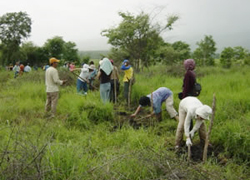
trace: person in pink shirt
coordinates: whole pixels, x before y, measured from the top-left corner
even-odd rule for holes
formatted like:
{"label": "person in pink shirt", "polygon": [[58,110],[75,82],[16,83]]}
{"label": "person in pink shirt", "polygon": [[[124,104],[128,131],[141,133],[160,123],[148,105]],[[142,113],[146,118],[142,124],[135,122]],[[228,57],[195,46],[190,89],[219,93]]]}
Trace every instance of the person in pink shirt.
{"label": "person in pink shirt", "polygon": [[71,62],[69,66],[69,70],[72,71],[75,69],[75,65],[74,62]]}

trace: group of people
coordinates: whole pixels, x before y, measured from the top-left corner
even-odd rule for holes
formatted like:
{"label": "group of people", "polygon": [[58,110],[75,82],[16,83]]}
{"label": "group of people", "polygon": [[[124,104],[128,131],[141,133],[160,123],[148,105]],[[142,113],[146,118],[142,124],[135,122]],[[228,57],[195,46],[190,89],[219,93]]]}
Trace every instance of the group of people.
{"label": "group of people", "polygon": [[[96,68],[94,62],[92,61],[88,64],[83,63],[81,68],[76,68],[74,64],[70,62],[67,66],[69,70],[75,74],[74,71],[80,71],[80,74],[78,75],[76,88],[77,86],[77,93],[83,95],[87,95],[88,89],[93,90],[97,87],[94,86],[94,80],[97,79],[100,81],[100,96],[103,102],[105,103],[111,101],[111,102],[115,102],[117,101],[117,97],[120,89],[119,74],[118,68],[114,65],[114,61],[112,59],[104,58],[99,61],[99,66],[100,67]],[[133,76],[133,69],[130,64],[128,60],[124,60],[120,69],[124,71],[124,76],[123,80],[124,84],[124,97],[128,102],[129,90],[129,83],[131,79]]]}
{"label": "group of people", "polygon": [[[97,79],[100,81],[100,96],[104,104],[105,103],[110,101],[112,102],[116,102],[117,97],[119,93],[119,85],[120,87],[118,68],[114,65],[114,61],[108,58],[104,58],[99,61],[99,66],[100,67],[96,68],[94,62],[92,61],[88,64],[83,63],[81,68],[76,68],[73,63],[70,63],[68,67],[71,72],[77,76],[77,81],[76,85],[77,93],[83,95],[87,95],[88,89],[95,89],[94,80]],[[59,90],[58,85],[62,85],[65,84],[66,80],[60,80],[57,69],[56,69],[60,60],[54,58],[50,58],[49,62],[50,66],[45,70],[45,79],[47,98],[45,108],[46,112],[51,114],[51,118],[55,116]],[[133,69],[130,64],[128,60],[124,60],[122,64],[121,68],[125,73],[123,80],[124,82],[124,96],[128,101],[129,87],[129,83],[133,75]],[[74,73],[76,71],[80,71],[79,75]]]}
{"label": "group of people", "polygon": [[[206,129],[204,124],[204,120],[209,120],[209,117],[212,113],[212,109],[208,105],[204,105],[197,97],[195,90],[196,77],[194,72],[195,66],[195,61],[192,59],[188,59],[184,61],[184,65],[186,72],[183,81],[183,87],[182,92],[178,94],[181,100],[179,106],[178,114],[173,105],[174,104],[173,97],[173,93],[170,89],[165,87],[161,87],[156,90],[150,94],[141,97],[139,101],[139,105],[136,110],[131,116],[131,118],[135,118],[140,111],[142,107],[147,106],[153,106],[153,111],[146,117],[150,117],[154,115],[161,121],[161,106],[164,101],[166,104],[166,109],[171,118],[175,118],[178,122],[176,133],[175,148],[179,151],[183,137],[184,132],[186,139],[186,145],[191,147],[192,143],[191,139],[194,137],[195,132],[199,130],[199,134],[201,142],[205,142],[206,138]],[[196,123],[192,128],[193,119],[196,119]]]}
{"label": "group of people", "polygon": [[14,71],[14,78],[19,77],[17,76],[22,76],[24,72],[28,72],[27,73],[31,71],[31,67],[29,66],[29,62],[25,67],[24,64],[20,63],[21,62],[16,62],[15,66],[12,68],[12,71]]}
{"label": "group of people", "polygon": [[[198,129],[201,141],[205,141],[206,137],[206,129],[204,124],[204,120],[209,120],[209,117],[212,113],[212,109],[208,105],[204,105],[196,96],[194,89],[196,78],[194,71],[195,67],[195,61],[192,59],[188,59],[184,61],[184,65],[186,72],[183,81],[183,88],[181,93],[179,93],[179,98],[181,99],[178,112],[174,108],[173,92],[168,87],[161,87],[150,94],[141,97],[139,101],[139,105],[136,110],[131,116],[131,118],[135,118],[140,111],[142,107],[151,105],[153,107],[153,111],[146,117],[150,117],[154,115],[161,121],[161,106],[164,101],[166,104],[166,109],[171,118],[175,118],[178,122],[175,145],[176,149],[180,148],[184,132],[186,139],[186,146],[192,145],[192,139],[195,133]],[[113,61],[107,58],[104,58],[99,61],[99,68],[96,69],[94,63],[84,64],[82,68],[74,68],[70,70],[73,72],[79,69],[80,73],[77,80],[77,92],[80,93],[87,94],[88,87],[87,84],[92,88],[94,79],[100,79],[100,95],[103,102],[114,101],[119,90],[119,75],[118,70]],[[49,61],[51,66],[46,70],[46,87],[47,97],[45,109],[47,113],[51,109],[52,118],[55,115],[59,89],[58,90],[58,85],[62,85],[67,81],[63,80],[60,80],[56,69],[58,64],[59,60],[55,58],[51,58]],[[121,67],[124,72],[124,76],[123,80],[124,84],[124,97],[128,100],[130,83],[133,76],[133,69],[128,60],[124,60]],[[191,125],[194,119],[197,121],[193,127]]]}

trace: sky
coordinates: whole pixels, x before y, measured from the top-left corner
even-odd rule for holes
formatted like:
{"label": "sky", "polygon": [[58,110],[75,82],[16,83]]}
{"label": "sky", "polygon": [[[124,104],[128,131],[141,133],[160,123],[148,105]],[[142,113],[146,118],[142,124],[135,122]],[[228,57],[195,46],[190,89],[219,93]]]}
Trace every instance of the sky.
{"label": "sky", "polygon": [[250,25],[249,21],[250,13],[250,0],[127,0],[125,1],[119,0],[31,0],[0,0],[0,16],[10,12],[16,12],[23,11],[27,13],[32,20],[32,31],[29,38],[25,41],[31,41],[38,46],[43,46],[46,40],[58,36],[63,37],[64,41],[71,41],[76,43],[78,49],[82,51],[97,50],[108,50],[111,46],[107,44],[108,38],[101,36],[101,30],[108,29],[117,26],[122,20],[117,12],[129,12],[136,16],[142,11],[153,16],[155,21],[164,24],[166,17],[170,15],[177,15],[181,18],[173,25],[173,30],[163,33],[162,36],[167,42],[183,41],[191,45],[192,51],[197,47],[196,43],[201,40],[207,35],[212,35],[219,52],[226,47],[242,46],[250,50]]}

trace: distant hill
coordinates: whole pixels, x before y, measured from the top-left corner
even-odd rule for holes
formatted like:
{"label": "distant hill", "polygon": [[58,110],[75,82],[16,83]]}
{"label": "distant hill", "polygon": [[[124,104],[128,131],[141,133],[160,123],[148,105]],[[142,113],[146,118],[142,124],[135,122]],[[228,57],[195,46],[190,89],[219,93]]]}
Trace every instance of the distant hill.
{"label": "distant hill", "polygon": [[97,50],[93,51],[80,51],[79,53],[80,57],[86,56],[90,56],[90,59],[100,59],[104,56],[107,56],[109,52],[109,51],[102,50],[98,51]]}

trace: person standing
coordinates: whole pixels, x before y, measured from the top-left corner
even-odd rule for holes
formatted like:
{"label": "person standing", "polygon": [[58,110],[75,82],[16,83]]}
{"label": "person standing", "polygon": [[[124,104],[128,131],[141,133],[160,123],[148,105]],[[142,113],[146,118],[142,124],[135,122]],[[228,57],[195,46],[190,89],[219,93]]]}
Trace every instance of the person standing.
{"label": "person standing", "polygon": [[152,101],[153,108],[153,112],[146,117],[152,117],[150,116],[156,115],[156,116],[160,122],[161,120],[161,107],[163,102],[167,103],[166,104],[166,109],[169,114],[171,118],[175,118],[178,122],[178,114],[173,105],[174,101],[173,100],[173,94],[171,90],[165,87],[160,87],[151,94],[149,94],[146,96],[142,96],[139,101],[139,105],[136,110],[134,114],[131,115],[131,118],[134,118],[140,111],[143,106],[150,106]]}
{"label": "person standing", "polygon": [[19,63],[20,62],[16,62],[15,66],[13,68],[14,73],[14,77],[15,79],[18,75],[20,70]]}
{"label": "person standing", "polygon": [[110,62],[111,62],[113,66],[113,70],[111,74],[111,84],[110,99],[111,102],[115,103],[117,99],[117,95],[119,94],[119,85],[120,87],[119,79],[119,75],[118,70],[116,66],[114,66],[114,62],[111,58]]}
{"label": "person standing", "polygon": [[122,64],[121,69],[122,70],[123,70],[125,74],[124,75],[123,79],[124,85],[124,97],[128,103],[129,95],[129,91],[130,81],[132,80],[133,74],[133,70],[132,66],[131,66],[129,61],[125,59]]}
{"label": "person standing", "polygon": [[89,78],[89,88],[90,90],[94,90],[94,81],[97,74],[97,69],[96,71],[95,65],[93,61],[92,60],[89,64],[90,68],[92,71],[91,73],[90,71]]}
{"label": "person standing", "polygon": [[87,95],[88,87],[88,83],[89,83],[88,79],[89,75],[89,65],[85,64],[84,64],[82,68],[76,68],[69,70],[72,72],[76,70],[80,70],[81,71],[79,77],[78,75],[77,84],[77,93],[81,95],[84,94],[82,95]]}
{"label": "person standing", "polygon": [[49,63],[50,63],[50,67],[46,70],[45,75],[45,81],[47,97],[45,107],[46,114],[47,113],[51,110],[51,116],[52,118],[55,116],[57,103],[58,101],[59,93],[59,89],[58,85],[62,85],[65,84],[66,80],[60,80],[59,77],[57,69],[56,69],[60,60],[59,60],[55,58],[50,58]]}
{"label": "person standing", "polygon": [[[177,127],[175,145],[176,150],[179,150],[183,137],[183,133],[185,134],[186,140],[186,144],[187,146],[192,145],[192,143],[191,139],[193,138],[196,131],[199,130],[199,134],[201,142],[205,143],[206,135],[206,128],[204,122],[204,120],[209,120],[209,116],[213,113],[211,107],[202,104],[200,100],[195,97],[187,97],[180,101],[179,108],[179,122]],[[191,131],[190,129],[190,124],[192,119],[196,119],[196,122]]]}
{"label": "person standing", "polygon": [[179,99],[182,99],[188,96],[194,96],[194,91],[196,79],[196,76],[194,71],[195,67],[195,61],[192,59],[186,59],[184,62],[184,67],[186,71],[185,75],[183,80],[182,93],[179,94]]}
{"label": "person standing", "polygon": [[20,64],[19,68],[20,66],[20,73],[19,71],[20,76],[22,76],[24,71],[24,65],[22,64]]}
{"label": "person standing", "polygon": [[100,68],[97,75],[97,78],[100,79],[100,95],[103,102],[105,103],[109,101],[110,101],[110,91],[111,87],[110,80],[111,73],[113,69],[113,66],[108,58],[103,58],[102,63],[100,63]]}

